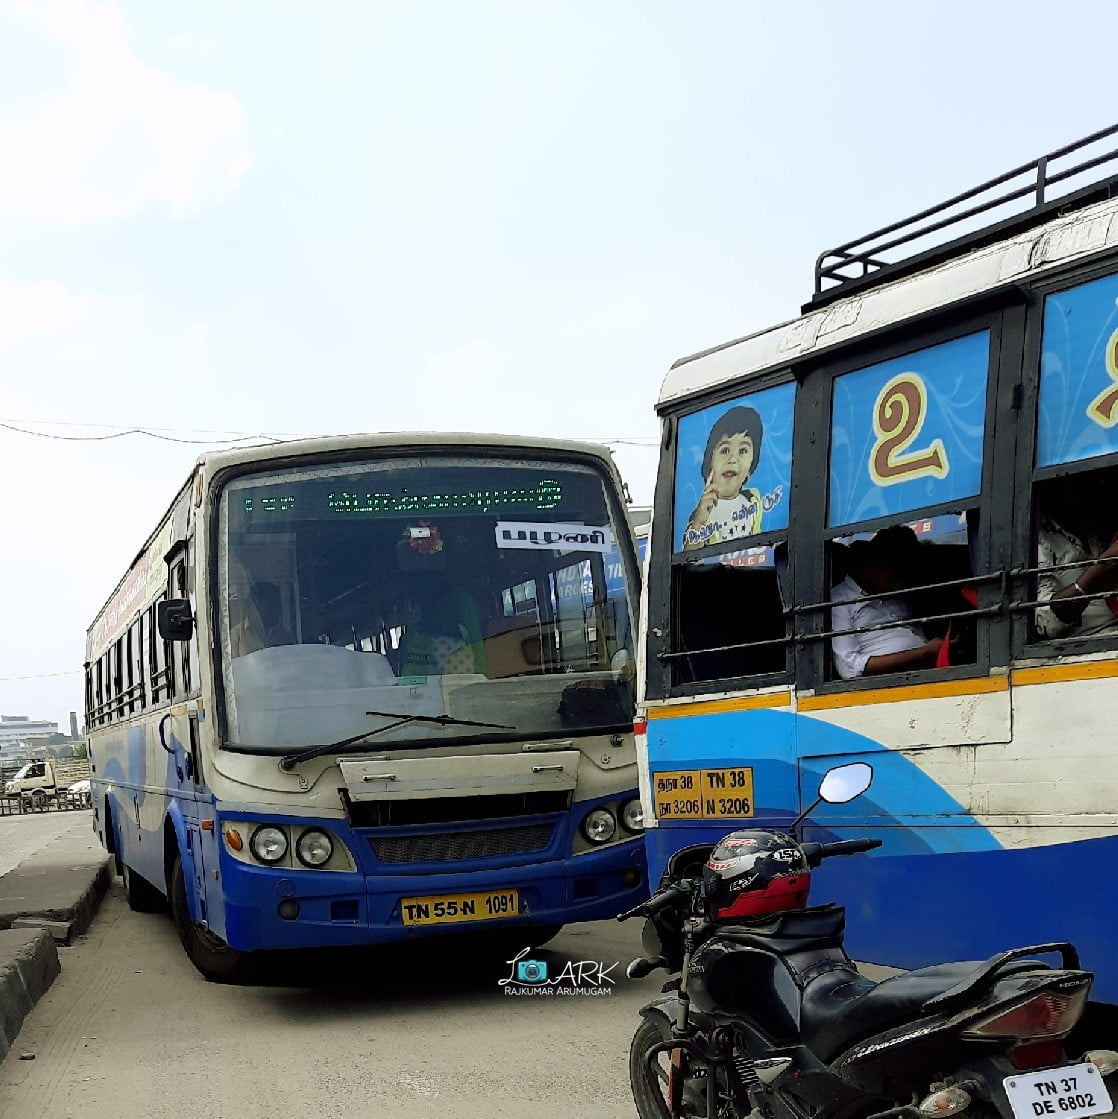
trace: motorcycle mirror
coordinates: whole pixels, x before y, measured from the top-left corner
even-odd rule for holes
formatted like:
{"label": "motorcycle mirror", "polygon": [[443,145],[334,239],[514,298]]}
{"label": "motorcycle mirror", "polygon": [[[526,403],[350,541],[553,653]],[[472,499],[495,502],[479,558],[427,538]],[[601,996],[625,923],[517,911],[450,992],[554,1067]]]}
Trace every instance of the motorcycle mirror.
{"label": "motorcycle mirror", "polygon": [[853,800],[869,789],[873,779],[873,767],[867,763],[857,762],[833,768],[826,773],[819,787],[818,795],[821,800],[831,804],[843,804]]}

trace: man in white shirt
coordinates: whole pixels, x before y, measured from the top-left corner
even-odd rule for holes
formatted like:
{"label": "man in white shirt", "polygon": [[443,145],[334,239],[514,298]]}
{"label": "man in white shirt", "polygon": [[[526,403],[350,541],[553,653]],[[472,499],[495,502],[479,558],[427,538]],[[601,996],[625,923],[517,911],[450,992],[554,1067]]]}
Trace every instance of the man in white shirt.
{"label": "man in white shirt", "polygon": [[1036,610],[1035,623],[1038,637],[1052,639],[1064,637],[1113,634],[1118,627],[1118,601],[1114,598],[1090,598],[1084,597],[1118,589],[1118,535],[1096,532],[1087,534],[1083,540],[1048,517],[1042,517],[1038,527],[1037,568],[1059,568],[1063,565],[1076,564],[1081,566],[1039,573],[1037,599],[1048,603]]}
{"label": "man in white shirt", "polygon": [[[848,549],[848,576],[832,590],[831,628],[841,634],[832,638],[832,654],[837,675],[845,679],[935,666],[942,643],[942,638],[927,639],[920,624],[913,621],[907,604],[897,595],[918,557],[919,545],[914,532],[906,526],[899,525],[880,530],[870,541],[855,541]],[[867,595],[890,595],[864,601]]]}

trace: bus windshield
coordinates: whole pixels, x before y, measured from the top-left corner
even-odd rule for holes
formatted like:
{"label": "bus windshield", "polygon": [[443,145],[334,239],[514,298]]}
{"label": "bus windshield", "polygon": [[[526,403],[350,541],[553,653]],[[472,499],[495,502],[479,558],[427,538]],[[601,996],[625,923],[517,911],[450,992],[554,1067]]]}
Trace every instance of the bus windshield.
{"label": "bus windshield", "polygon": [[484,732],[489,739],[555,736],[624,726],[632,721],[635,564],[628,522],[605,473],[573,461],[528,462],[431,455],[300,466],[238,476],[222,490],[219,512],[216,602],[221,649],[226,746],[269,751],[336,743],[369,733],[371,749],[477,740],[480,723],[501,726]]}

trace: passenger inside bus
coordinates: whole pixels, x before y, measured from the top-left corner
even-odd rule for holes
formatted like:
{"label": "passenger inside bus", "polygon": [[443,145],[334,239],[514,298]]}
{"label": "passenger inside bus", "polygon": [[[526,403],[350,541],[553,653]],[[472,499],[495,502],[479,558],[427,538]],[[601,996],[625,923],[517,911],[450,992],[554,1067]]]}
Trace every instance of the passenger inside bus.
{"label": "passenger inside bus", "polygon": [[[927,637],[921,623],[912,620],[912,612],[900,591],[920,581],[920,545],[913,530],[905,525],[896,525],[880,530],[870,541],[854,540],[846,550],[846,577],[832,589],[832,629],[837,633],[832,639],[832,655],[836,673],[843,679],[937,666],[943,637]],[[866,599],[879,594],[889,597]]]}
{"label": "passenger inside bus", "polygon": [[1118,590],[1118,512],[1113,501],[1114,485],[1118,482],[1118,469],[1082,472],[1038,487],[1037,550],[1037,600],[1048,604],[1035,610],[1036,636],[1049,639],[1083,636],[1102,636],[1118,634],[1118,596],[1092,598],[1088,596]]}

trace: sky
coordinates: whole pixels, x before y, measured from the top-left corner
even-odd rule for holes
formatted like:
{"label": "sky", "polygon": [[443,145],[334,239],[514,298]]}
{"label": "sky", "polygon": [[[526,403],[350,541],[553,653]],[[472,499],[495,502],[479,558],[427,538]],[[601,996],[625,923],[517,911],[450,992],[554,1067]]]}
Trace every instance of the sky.
{"label": "sky", "polygon": [[608,441],[636,502],[650,501],[658,447],[655,401],[664,373],[675,359],[792,317],[811,293],[817,254],[1114,122],[1118,97],[1113,4],[936,0],[936,4],[618,0],[386,2],[379,0],[0,0],[0,425],[0,706],[0,712],[58,720],[80,710],[85,631],[201,452],[247,435],[278,437],[392,430],[478,430]]}

